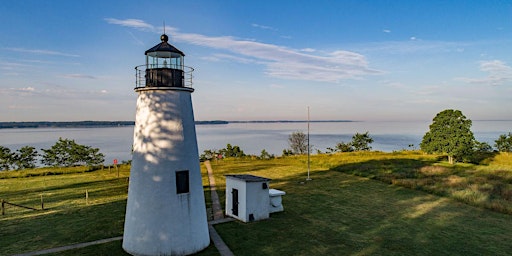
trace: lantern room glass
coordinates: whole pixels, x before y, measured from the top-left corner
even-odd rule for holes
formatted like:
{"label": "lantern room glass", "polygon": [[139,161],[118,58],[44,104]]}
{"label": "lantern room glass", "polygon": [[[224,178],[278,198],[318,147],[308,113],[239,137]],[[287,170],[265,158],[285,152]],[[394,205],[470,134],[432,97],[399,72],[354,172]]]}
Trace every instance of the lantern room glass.
{"label": "lantern room glass", "polygon": [[183,56],[179,54],[170,52],[156,52],[154,53],[148,53],[148,55],[146,55],[146,60],[147,68],[151,69],[154,68],[166,68],[183,70],[184,68],[183,60]]}

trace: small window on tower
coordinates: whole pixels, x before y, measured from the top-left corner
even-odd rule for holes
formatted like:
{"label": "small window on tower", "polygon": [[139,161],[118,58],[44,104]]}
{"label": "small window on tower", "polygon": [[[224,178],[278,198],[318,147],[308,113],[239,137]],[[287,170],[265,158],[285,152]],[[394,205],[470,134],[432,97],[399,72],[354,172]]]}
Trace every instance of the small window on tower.
{"label": "small window on tower", "polygon": [[185,171],[176,171],[176,184],[177,194],[188,193],[189,191],[189,171],[187,170],[183,170]]}

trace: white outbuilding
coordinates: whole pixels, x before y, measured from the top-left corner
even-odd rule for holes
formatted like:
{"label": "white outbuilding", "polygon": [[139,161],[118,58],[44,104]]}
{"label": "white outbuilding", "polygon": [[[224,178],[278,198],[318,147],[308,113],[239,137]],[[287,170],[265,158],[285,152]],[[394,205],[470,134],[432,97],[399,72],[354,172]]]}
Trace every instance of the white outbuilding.
{"label": "white outbuilding", "polygon": [[226,175],[226,202],[225,207],[226,211],[226,215],[244,222],[250,222],[269,218],[270,213],[281,211],[283,211],[282,200],[281,196],[286,192],[269,188],[269,183],[272,179],[246,174],[238,174],[236,175]]}

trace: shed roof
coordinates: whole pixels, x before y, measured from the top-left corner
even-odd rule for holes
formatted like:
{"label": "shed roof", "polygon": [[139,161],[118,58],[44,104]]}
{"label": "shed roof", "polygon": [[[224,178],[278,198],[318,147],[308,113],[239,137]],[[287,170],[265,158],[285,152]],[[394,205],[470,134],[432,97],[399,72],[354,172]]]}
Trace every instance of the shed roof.
{"label": "shed roof", "polygon": [[231,178],[247,181],[245,182],[263,182],[270,181],[271,179],[258,176],[251,175],[247,174],[237,174],[235,175],[225,175],[227,179],[228,177]]}

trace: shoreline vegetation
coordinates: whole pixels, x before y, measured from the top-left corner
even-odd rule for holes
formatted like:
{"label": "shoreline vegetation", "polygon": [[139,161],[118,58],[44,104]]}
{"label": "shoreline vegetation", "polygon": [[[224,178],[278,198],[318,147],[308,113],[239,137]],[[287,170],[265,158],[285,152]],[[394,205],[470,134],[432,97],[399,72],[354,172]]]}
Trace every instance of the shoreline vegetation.
{"label": "shoreline vegetation", "polygon": [[[87,128],[110,127],[132,126],[136,123],[133,121],[75,121],[63,122],[41,121],[35,121],[31,122],[0,122],[0,129],[29,128]],[[305,120],[263,120],[241,121],[210,120],[212,121],[195,121],[195,125],[220,125],[232,123],[305,123],[309,121]],[[308,122],[315,123],[323,123],[346,122],[356,122],[358,121],[346,120],[315,120]]]}

